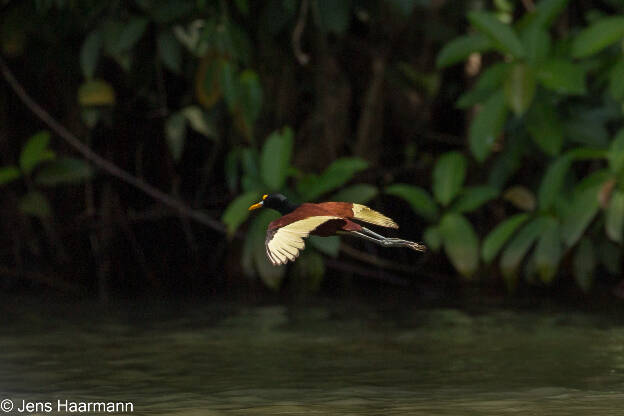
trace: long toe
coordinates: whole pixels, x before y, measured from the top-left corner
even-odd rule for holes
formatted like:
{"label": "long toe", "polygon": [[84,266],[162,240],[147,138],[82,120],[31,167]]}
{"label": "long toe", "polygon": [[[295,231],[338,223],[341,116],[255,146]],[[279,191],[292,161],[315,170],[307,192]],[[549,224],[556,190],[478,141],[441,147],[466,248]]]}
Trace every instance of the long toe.
{"label": "long toe", "polygon": [[409,242],[409,248],[410,248],[416,251],[423,252],[427,251],[427,247],[425,245],[414,242]]}

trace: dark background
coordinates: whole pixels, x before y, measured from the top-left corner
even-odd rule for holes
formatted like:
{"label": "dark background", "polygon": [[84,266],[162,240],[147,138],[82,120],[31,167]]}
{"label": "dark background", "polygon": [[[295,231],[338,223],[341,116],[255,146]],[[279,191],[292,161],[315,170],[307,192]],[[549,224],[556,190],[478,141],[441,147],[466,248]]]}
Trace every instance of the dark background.
{"label": "dark background", "polygon": [[[542,296],[580,304],[591,298],[618,302],[624,208],[619,192],[618,138],[621,134],[624,90],[616,75],[623,68],[622,39],[615,19],[605,39],[593,39],[590,29],[604,19],[624,17],[619,1],[460,1],[450,0],[256,1],[146,0],[124,1],[5,1],[0,1],[0,41],[3,76],[0,87],[0,285],[6,293],[52,293],[105,300],[144,297],[244,298],[251,301],[274,296],[298,300],[312,293],[341,296],[454,298],[464,296]],[[395,219],[401,226],[397,236],[426,242],[433,250],[423,255],[400,249],[383,249],[350,239],[329,253],[309,245],[299,264],[278,272],[267,270],[253,254],[265,219],[245,221],[246,199],[277,191],[305,201],[305,180],[336,183],[313,199],[329,200],[340,190]],[[486,239],[497,224],[525,212],[529,221],[544,221],[516,263],[482,259]],[[273,131],[277,150],[293,141],[292,158],[275,154],[275,163],[286,160],[281,187],[267,186],[262,155]],[[502,63],[509,67],[502,78],[476,90],[480,96],[458,106],[457,100],[479,83],[487,69]],[[486,14],[517,32],[528,54],[520,55],[497,27],[478,19]],[[72,137],[141,182],[132,184],[106,165],[72,146]],[[578,194],[591,188],[591,218],[578,219],[566,208],[577,206]],[[489,43],[480,49],[469,42],[441,52],[457,36],[482,34]],[[553,180],[549,168],[564,157],[574,157],[574,164]],[[565,225],[586,221],[577,239],[566,239]],[[487,154],[482,156],[469,144],[492,137]],[[535,16],[546,16],[535,32],[548,42],[530,40]],[[175,202],[145,192],[146,183],[175,198]],[[345,157],[347,167],[310,179]],[[413,186],[426,192],[436,211],[427,216],[427,204]],[[23,87],[35,102],[27,107],[15,90]],[[52,126],[41,119],[42,108],[61,124]],[[489,98],[502,91],[505,101],[488,107]],[[468,208],[456,208],[464,195],[474,195]],[[508,248],[523,228],[510,231]],[[445,201],[443,186],[450,186],[452,201]],[[396,192],[395,184],[408,184],[409,191]],[[471,133],[481,108],[484,115]]]}

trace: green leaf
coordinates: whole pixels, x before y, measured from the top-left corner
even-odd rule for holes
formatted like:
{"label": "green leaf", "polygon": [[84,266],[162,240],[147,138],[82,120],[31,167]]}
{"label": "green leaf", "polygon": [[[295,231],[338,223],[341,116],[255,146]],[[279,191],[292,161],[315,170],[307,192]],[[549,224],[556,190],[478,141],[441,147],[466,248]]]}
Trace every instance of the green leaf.
{"label": "green leaf", "polygon": [[241,162],[244,172],[249,175],[257,177],[260,176],[260,171],[259,162],[260,156],[258,152],[255,148],[246,147],[241,150]]}
{"label": "green leaf", "polygon": [[469,128],[469,140],[471,152],[477,161],[482,162],[487,158],[497,137],[501,134],[507,117],[507,110],[505,104],[505,96],[502,90],[493,94],[485,103],[482,108],[476,115]]}
{"label": "green leaf", "polygon": [[575,186],[575,192],[582,192],[585,190],[592,188],[602,188],[606,182],[613,179],[613,175],[607,168],[596,170],[582,178],[580,182]]}
{"label": "green leaf", "polygon": [[351,186],[350,186],[343,189],[334,194],[330,199],[331,201],[344,202],[352,202],[361,204],[365,204],[377,196],[379,192],[378,188],[372,185],[366,184],[356,184]]}
{"label": "green leaf", "polygon": [[505,244],[520,226],[526,222],[529,217],[529,214],[523,213],[521,214],[517,214],[510,217],[499,224],[492,230],[484,240],[481,253],[483,261],[486,263],[491,263]]}
{"label": "green leaf", "polygon": [[238,228],[249,216],[250,212],[248,208],[259,200],[259,192],[247,192],[234,199],[227,207],[222,215],[221,220],[226,226],[229,235],[232,235]]}
{"label": "green leaf", "polygon": [[609,74],[609,85],[608,90],[611,96],[615,99],[621,102],[624,101],[624,76],[621,75],[624,74],[624,57],[621,57],[618,62],[614,65]]}
{"label": "green leaf", "polygon": [[30,137],[23,147],[20,156],[19,162],[20,168],[24,174],[29,175],[38,164],[44,161],[53,159],[55,155],[48,147],[50,139],[50,133],[47,131],[41,131]]}
{"label": "green leaf", "polygon": [[472,25],[476,27],[479,31],[483,33],[493,42],[495,47],[502,52],[510,54],[517,58],[522,58],[525,54],[524,48],[520,40],[512,28],[508,25],[500,21],[494,14],[480,11],[473,11],[468,13],[468,19]]}
{"label": "green leaf", "polygon": [[182,58],[182,54],[181,45],[170,30],[159,32],[157,39],[158,56],[160,60],[167,69],[176,74],[181,74]]}
{"label": "green leaf", "polygon": [[270,191],[278,191],[284,186],[287,176],[292,154],[294,137],[292,129],[288,127],[284,127],[281,131],[276,131],[271,134],[266,141],[262,149],[260,164],[260,171],[263,181],[268,187]]}
{"label": "green leaf", "polygon": [[219,84],[227,105],[230,112],[234,111],[238,102],[239,90],[239,85],[236,66],[228,60],[220,59],[218,67],[219,69]]}
{"label": "green leaf", "polygon": [[355,174],[367,168],[369,164],[361,158],[354,157],[336,159],[320,176],[311,175],[306,180],[298,182],[298,190],[306,200],[313,200],[326,193],[335,190],[352,179]]}
{"label": "green leaf", "polygon": [[556,156],[561,152],[563,141],[563,127],[559,119],[555,109],[547,100],[539,99],[534,101],[533,105],[527,114],[526,127],[533,141],[547,154],[551,156]]}
{"label": "green leaf", "polygon": [[574,58],[584,58],[599,52],[610,45],[621,40],[624,36],[624,16],[611,16],[599,19],[593,22],[590,26],[583,30],[577,35],[572,44],[572,49],[571,53]]}
{"label": "green leaf", "polygon": [[613,173],[619,173],[624,166],[624,129],[620,129],[620,130],[615,137],[612,142],[607,156],[609,164],[609,167]]}
{"label": "green leaf", "polygon": [[102,34],[98,29],[89,34],[83,43],[80,53],[80,64],[84,77],[89,80],[93,79],[99,58],[103,42],[103,38]]}
{"label": "green leaf", "polygon": [[532,102],[535,94],[536,88],[535,76],[532,70],[527,64],[519,62],[513,65],[509,71],[505,80],[504,87],[505,98],[508,106],[517,116],[521,116],[528,109]]}
{"label": "green leaf", "polygon": [[545,224],[535,250],[535,264],[540,277],[543,283],[550,284],[556,275],[558,267],[563,251],[560,236],[560,229],[559,222],[553,218],[548,218]]}
{"label": "green leaf", "polygon": [[68,184],[76,184],[85,182],[91,179],[94,173],[93,169],[89,163],[84,160],[67,157],[63,157],[47,163],[41,168],[37,174],[35,181],[38,185],[52,186]]}
{"label": "green leaf", "polygon": [[351,1],[345,0],[337,2],[333,0],[317,0],[316,5],[317,3],[318,10],[320,17],[320,22],[322,30],[328,32],[333,32],[339,34],[344,33],[348,27],[350,17],[351,5]]}
{"label": "green leaf", "polygon": [[36,217],[42,219],[50,217],[52,213],[52,209],[48,200],[41,192],[37,191],[31,191],[22,197],[19,202],[19,209],[22,213]]}
{"label": "green leaf", "polygon": [[0,168],[0,186],[7,184],[20,177],[21,176],[21,172],[17,167],[13,166],[6,166]]}
{"label": "green leaf", "polygon": [[478,268],[479,254],[479,240],[472,226],[468,220],[460,214],[448,213],[442,219],[440,223],[440,232],[442,236],[446,254],[457,271],[465,277],[471,277]]}
{"label": "green leaf", "polygon": [[263,183],[260,173],[259,162],[260,157],[256,149],[248,147],[242,149],[241,154],[241,163],[244,173],[242,177],[241,184],[244,191],[254,191],[266,193],[267,189],[267,185]]}
{"label": "green leaf", "polygon": [[143,17],[134,17],[122,26],[122,28],[114,48],[115,53],[125,52],[132,49],[145,32],[148,23],[148,19]]}
{"label": "green leaf", "polygon": [[469,187],[462,190],[458,198],[451,208],[453,212],[461,213],[470,212],[475,210],[485,203],[497,197],[499,193],[496,188],[489,186],[478,186],[474,187]]}
{"label": "green leaf", "polygon": [[168,147],[175,162],[180,161],[183,151],[186,139],[186,120],[184,114],[181,112],[176,112],[168,117],[165,123],[165,135]]}
{"label": "green leaf", "polygon": [[583,292],[587,292],[590,290],[593,283],[593,275],[596,264],[596,260],[592,242],[587,238],[583,238],[576,249],[573,261],[573,273],[577,284]]}
{"label": "green leaf", "polygon": [[505,138],[505,144],[501,152],[497,154],[488,170],[489,170],[487,183],[491,186],[501,189],[505,186],[508,181],[522,166],[525,154],[531,150],[527,144],[527,139],[525,133],[514,128]]}
{"label": "green leaf", "polygon": [[428,192],[422,188],[406,184],[395,184],[385,189],[385,194],[393,195],[401,198],[408,202],[413,210],[427,220],[431,222],[435,221],[438,215],[438,208]]}
{"label": "green leaf", "polygon": [[433,193],[436,200],[445,207],[453,200],[460,190],[465,180],[467,160],[461,153],[453,151],[443,154],[437,161],[433,171]]}
{"label": "green leaf", "polygon": [[258,118],[262,109],[263,97],[263,90],[257,73],[251,70],[245,70],[240,74],[239,81],[239,95],[238,99],[243,117],[248,128],[251,131],[255,122]]}
{"label": "green leaf", "polygon": [[458,108],[465,109],[482,102],[486,101],[495,91],[499,89],[509,70],[510,64],[502,62],[498,62],[486,69],[480,76],[474,87],[469,91],[460,96],[456,104]]}
{"label": "green leaf", "polygon": [[541,85],[549,89],[562,94],[577,95],[581,95],[586,93],[585,74],[585,70],[581,65],[575,64],[567,60],[559,58],[551,58],[540,65],[537,72],[537,78]]}
{"label": "green leaf", "polygon": [[513,13],[514,7],[511,0],[494,0],[493,3],[494,3],[494,7],[497,12],[497,15],[501,20],[507,18],[507,15]]}
{"label": "green leaf", "polygon": [[501,271],[507,282],[515,280],[521,263],[526,254],[542,231],[546,224],[547,220],[543,217],[538,217],[525,225],[510,241],[503,253],[500,262]]}
{"label": "green leaf", "polygon": [[438,226],[430,226],[425,229],[423,234],[423,238],[428,248],[434,252],[438,252],[442,245],[443,241],[442,235]]}
{"label": "green leaf", "polygon": [[555,161],[551,163],[543,177],[538,192],[538,205],[541,210],[545,211],[550,209],[553,205],[555,201],[560,195],[566,175],[568,172],[572,162],[572,158],[567,155],[558,157]]}
{"label": "green leaf", "polygon": [[180,112],[188,122],[192,129],[206,137],[216,139],[217,134],[213,122],[208,120],[204,111],[198,106],[193,105],[184,108]]}
{"label": "green leaf", "polygon": [[608,153],[605,149],[598,149],[590,147],[576,147],[565,153],[575,161],[581,161],[602,160],[606,158]]}
{"label": "green leaf", "polygon": [[608,237],[615,242],[622,243],[622,233],[624,225],[624,191],[617,189],[613,193],[608,207],[606,212],[605,225],[605,230]]}
{"label": "green leaf", "polygon": [[573,194],[571,200],[562,216],[561,234],[563,242],[569,247],[573,246],[581,237],[597,213],[599,208],[598,192],[599,192],[601,185],[585,188],[579,185]]}
{"label": "green leaf", "polygon": [[506,190],[503,194],[503,199],[511,203],[515,207],[521,210],[528,211],[534,211],[536,204],[536,200],[534,195],[531,190],[523,186],[512,186]]}
{"label": "green leaf", "polygon": [[340,236],[321,237],[312,235],[308,238],[308,242],[316,249],[325,254],[331,257],[335,258],[338,256],[340,249]]}
{"label": "green leaf", "polygon": [[436,65],[439,69],[450,66],[463,61],[471,54],[477,52],[484,52],[490,50],[493,46],[491,41],[485,36],[481,34],[471,34],[458,37],[446,44],[439,53],[436,59]]}
{"label": "green leaf", "polygon": [[536,8],[536,19],[542,27],[549,27],[550,25],[555,19],[565,8],[570,0],[542,0],[537,3]]}
{"label": "green leaf", "polygon": [[525,29],[522,33],[521,37],[527,53],[527,61],[533,65],[543,61],[549,55],[551,46],[551,39],[549,34],[545,28],[536,20]]}

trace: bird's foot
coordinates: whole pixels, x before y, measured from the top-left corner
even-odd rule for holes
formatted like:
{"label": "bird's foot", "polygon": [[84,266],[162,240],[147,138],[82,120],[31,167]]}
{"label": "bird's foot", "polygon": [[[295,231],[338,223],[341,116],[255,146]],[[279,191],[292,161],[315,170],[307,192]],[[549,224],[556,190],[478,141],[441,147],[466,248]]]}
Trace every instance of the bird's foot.
{"label": "bird's foot", "polygon": [[426,246],[422,244],[406,240],[395,238],[387,238],[381,242],[386,247],[406,247],[410,248],[414,250],[423,252],[427,250]]}
{"label": "bird's foot", "polygon": [[422,252],[426,252],[427,251],[427,247],[424,245],[419,243],[413,242],[408,242],[408,247],[416,251]]}

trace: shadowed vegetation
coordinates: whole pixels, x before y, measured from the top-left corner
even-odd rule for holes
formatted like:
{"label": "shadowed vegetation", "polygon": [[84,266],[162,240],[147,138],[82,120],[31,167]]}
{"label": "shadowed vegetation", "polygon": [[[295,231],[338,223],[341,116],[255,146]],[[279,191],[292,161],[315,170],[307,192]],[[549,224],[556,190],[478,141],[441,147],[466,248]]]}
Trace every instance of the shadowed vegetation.
{"label": "shadowed vegetation", "polygon": [[[452,0],[275,0],[259,1],[145,0],[101,2],[60,0],[0,1],[0,191],[3,195],[0,222],[0,273],[7,291],[43,286],[106,297],[159,293],[224,293],[241,287],[259,290],[264,286],[289,293],[353,288],[352,276],[437,288],[469,282],[495,287],[500,293],[528,287],[558,287],[574,291],[624,292],[619,285],[624,224],[624,7],[619,0],[460,1]],[[422,257],[410,251],[388,250],[350,239],[310,238],[308,248],[292,266],[272,267],[264,256],[265,227],[276,215],[267,211],[248,219],[247,207],[265,193],[279,192],[296,202],[333,200],[364,203],[398,221],[403,238],[422,240],[433,250]]]}

